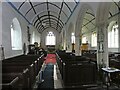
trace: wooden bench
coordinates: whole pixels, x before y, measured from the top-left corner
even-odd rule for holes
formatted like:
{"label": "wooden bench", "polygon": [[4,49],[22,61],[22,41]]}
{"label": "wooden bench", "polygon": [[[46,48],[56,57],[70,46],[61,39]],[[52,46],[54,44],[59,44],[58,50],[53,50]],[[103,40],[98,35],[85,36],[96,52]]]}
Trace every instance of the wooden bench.
{"label": "wooden bench", "polygon": [[[74,56],[73,54],[73,56],[70,54],[65,54],[64,52],[62,53],[56,53],[58,66],[61,72],[63,81],[65,86],[77,86],[81,85],[80,86],[85,84],[89,84],[96,83],[96,79],[97,81],[96,76],[97,72],[96,63],[92,62],[88,59],[84,57],[80,56]],[[86,78],[87,77],[89,78]]]}
{"label": "wooden bench", "polygon": [[[15,58],[6,59],[2,61],[2,75],[3,73],[2,78],[3,76],[2,84],[0,84],[4,87],[2,88],[10,88],[8,87],[12,88],[20,86],[18,87],[23,88],[32,88],[33,84],[35,81],[37,75],[42,65],[43,61],[43,56],[39,56],[27,55],[20,55],[22,56],[13,57]],[[14,84],[15,83],[17,84],[11,85],[11,84],[14,80]],[[11,76],[11,80],[10,78]],[[13,77],[15,78],[12,78]],[[14,86],[15,85],[17,86]]]}

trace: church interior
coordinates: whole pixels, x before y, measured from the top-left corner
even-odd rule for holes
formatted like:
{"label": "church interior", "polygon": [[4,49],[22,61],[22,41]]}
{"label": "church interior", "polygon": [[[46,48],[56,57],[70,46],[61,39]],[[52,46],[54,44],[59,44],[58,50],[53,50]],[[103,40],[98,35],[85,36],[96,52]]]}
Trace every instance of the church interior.
{"label": "church interior", "polygon": [[3,90],[35,90],[33,89],[39,90],[43,89],[58,90],[71,89],[76,90],[120,90],[120,1],[118,0],[64,0],[0,0],[0,89]]}

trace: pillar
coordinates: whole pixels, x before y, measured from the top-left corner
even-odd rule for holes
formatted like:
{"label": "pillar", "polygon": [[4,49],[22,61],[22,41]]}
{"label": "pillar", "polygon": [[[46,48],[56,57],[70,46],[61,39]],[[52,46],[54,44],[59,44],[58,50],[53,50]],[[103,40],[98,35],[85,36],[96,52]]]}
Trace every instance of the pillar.
{"label": "pillar", "polygon": [[2,60],[2,2],[0,2],[0,60]]}
{"label": "pillar", "polygon": [[[119,38],[118,37],[119,41],[119,44],[118,47],[119,45],[118,52],[120,52],[120,15],[118,15],[118,30],[119,36],[118,34]],[[120,7],[120,0],[118,4],[119,4]]]}
{"label": "pillar", "polygon": [[0,47],[2,44],[2,2],[0,2]]}
{"label": "pillar", "polygon": [[64,34],[64,41],[63,39],[64,45],[64,49],[65,51],[67,46],[66,43],[66,31],[64,29],[63,33],[64,32],[63,36]]}
{"label": "pillar", "polygon": [[80,48],[80,44],[81,46],[80,42],[81,44],[80,37],[81,36],[75,36],[75,54],[77,55],[81,55]]}
{"label": "pillar", "polygon": [[[2,58],[2,45],[1,47],[2,43],[2,2],[0,0],[0,60],[1,62]],[[2,73],[2,63],[0,62],[0,69],[0,73]],[[0,83],[2,83],[2,75],[0,75]],[[3,88],[1,87],[0,87],[0,90]]]}
{"label": "pillar", "polygon": [[61,44],[63,50],[64,48],[63,49],[64,45],[64,34],[62,30],[61,35],[62,33],[62,43]]}
{"label": "pillar", "polygon": [[66,39],[67,45],[67,51],[73,52],[72,51],[71,47],[72,48],[71,38],[71,34],[68,30],[69,33],[67,33],[67,41]]}
{"label": "pillar", "polygon": [[98,23],[97,28],[97,62],[98,66],[97,64],[98,68],[99,69],[102,67],[108,67],[109,66],[108,53],[108,35],[107,24],[102,22],[103,23]]}

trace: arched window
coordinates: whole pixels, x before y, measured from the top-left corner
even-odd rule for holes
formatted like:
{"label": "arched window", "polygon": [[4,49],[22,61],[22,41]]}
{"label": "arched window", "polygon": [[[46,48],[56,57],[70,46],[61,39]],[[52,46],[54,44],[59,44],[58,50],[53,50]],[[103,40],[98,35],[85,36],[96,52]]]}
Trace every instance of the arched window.
{"label": "arched window", "polygon": [[55,45],[56,43],[56,41],[54,33],[50,31],[50,33],[49,31],[46,37],[46,45]]}
{"label": "arched window", "polygon": [[75,44],[75,37],[74,33],[71,33],[71,42]]}
{"label": "arched window", "polygon": [[93,47],[97,47],[97,33],[95,32],[92,33],[91,42],[91,46]]}
{"label": "arched window", "polygon": [[115,23],[112,27],[112,29],[108,31],[108,47],[111,48],[118,48],[118,25],[116,24]]}
{"label": "arched window", "polygon": [[82,36],[82,43],[87,43],[87,39],[86,36]]}
{"label": "arched window", "polygon": [[18,20],[16,19],[18,18],[14,18],[11,25],[11,42],[12,50],[22,50],[22,41],[21,28]]}

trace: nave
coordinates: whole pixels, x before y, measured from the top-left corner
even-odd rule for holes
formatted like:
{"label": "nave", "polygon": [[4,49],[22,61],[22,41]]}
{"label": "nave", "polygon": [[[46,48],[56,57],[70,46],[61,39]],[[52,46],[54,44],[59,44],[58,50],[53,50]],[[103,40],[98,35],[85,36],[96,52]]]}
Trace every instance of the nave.
{"label": "nave", "polygon": [[13,89],[29,89],[27,90],[36,89],[68,89],[91,90],[120,90],[120,0],[89,0],[91,1],[85,0],[1,0],[0,3],[0,89],[6,90]]}

